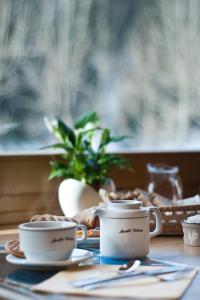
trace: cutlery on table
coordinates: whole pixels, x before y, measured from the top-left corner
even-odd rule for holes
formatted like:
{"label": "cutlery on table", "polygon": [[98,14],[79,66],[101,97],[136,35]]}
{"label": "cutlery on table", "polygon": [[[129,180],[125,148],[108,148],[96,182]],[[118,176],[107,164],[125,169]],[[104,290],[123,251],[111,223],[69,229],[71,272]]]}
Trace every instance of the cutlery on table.
{"label": "cutlery on table", "polygon": [[40,295],[33,293],[30,289],[23,287],[18,284],[12,284],[7,282],[2,278],[0,276],[0,284],[1,296],[5,296],[5,299],[22,299],[20,300],[27,299],[40,300],[44,300],[44,297]]}
{"label": "cutlery on table", "polygon": [[182,263],[178,263],[170,261],[157,259],[152,258],[148,257],[143,257],[141,261],[142,261],[142,265],[153,266],[166,266],[187,267],[187,265]]}
{"label": "cutlery on table", "polygon": [[130,278],[135,279],[133,278],[137,279],[138,277],[155,276],[172,273],[185,271],[184,272],[192,270],[192,268],[186,267],[176,267],[171,266],[167,267],[164,267],[159,269],[147,271],[137,271],[129,272],[121,274],[118,274],[109,278],[99,279],[88,279],[86,282],[85,280],[73,283],[73,286],[81,288],[89,289],[93,289],[99,287],[101,287],[108,284],[108,285],[113,283],[117,281],[119,281]]}
{"label": "cutlery on table", "polygon": [[4,279],[1,276],[0,278],[0,296],[4,298],[2,299],[19,300],[62,300],[66,300],[66,296],[61,294],[59,295],[53,295],[47,294],[49,295],[40,294],[33,292],[30,288],[22,286],[21,284],[12,283],[8,282]]}
{"label": "cutlery on table", "polygon": [[134,271],[141,265],[141,261],[139,260],[132,260],[134,261],[129,261],[128,263],[121,266],[119,268],[117,272],[119,274],[121,274],[130,273]]}
{"label": "cutlery on table", "polygon": [[[133,260],[131,261],[130,261],[126,264],[121,265],[118,269],[117,272],[118,276],[119,275],[127,274],[133,272],[141,265],[141,261],[139,260]],[[86,285],[91,283],[92,282],[96,281],[98,280],[94,279],[94,275],[96,279],[97,276],[108,275],[109,275],[109,271],[97,271],[97,272],[92,274],[86,278],[79,280],[73,281],[73,286],[78,287],[83,284]],[[105,278],[104,279],[105,281]]]}
{"label": "cutlery on table", "polygon": [[193,268],[189,269],[190,268],[183,270],[175,272],[175,273],[164,274],[156,276],[162,281],[174,281],[183,279],[189,271],[193,270]]}

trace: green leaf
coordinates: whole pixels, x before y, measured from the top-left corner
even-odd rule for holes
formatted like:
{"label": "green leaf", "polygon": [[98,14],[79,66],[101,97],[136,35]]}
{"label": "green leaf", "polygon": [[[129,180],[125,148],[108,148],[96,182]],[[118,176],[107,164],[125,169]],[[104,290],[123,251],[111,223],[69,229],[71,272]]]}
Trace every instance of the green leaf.
{"label": "green leaf", "polygon": [[66,169],[60,169],[58,170],[51,170],[50,174],[48,179],[50,180],[56,177],[64,177],[68,178],[69,176],[69,175]]}
{"label": "green leaf", "polygon": [[114,155],[110,154],[110,164],[117,167],[121,168],[125,168],[131,171],[132,169],[131,165],[130,167],[130,162],[126,159],[119,155]]}
{"label": "green leaf", "polygon": [[54,144],[40,148],[41,150],[48,149],[62,149],[66,151],[70,151],[74,149],[69,147],[68,148],[65,144],[59,143],[55,144]]}
{"label": "green leaf", "polygon": [[60,169],[65,169],[66,168],[66,164],[55,160],[51,161],[50,160],[50,164],[53,170],[54,168],[56,170],[62,168]]}
{"label": "green leaf", "polygon": [[93,123],[94,124],[99,122],[99,117],[98,117],[96,112],[91,112],[87,113],[80,117],[75,123],[75,127],[76,129],[83,128],[89,123]]}
{"label": "green leaf", "polygon": [[105,154],[99,158],[98,161],[99,164],[107,164],[108,163],[109,164],[110,159],[110,155],[109,154]]}
{"label": "green leaf", "polygon": [[68,170],[66,164],[62,163],[63,162],[54,161],[50,161],[50,164],[52,168],[51,172],[49,176],[49,180],[56,177],[68,177]]}
{"label": "green leaf", "polygon": [[124,135],[120,135],[122,136],[111,136],[110,138],[110,142],[118,142],[128,138],[128,136]]}
{"label": "green leaf", "polygon": [[[93,185],[93,184],[97,186],[105,181],[108,176],[109,172],[112,167],[126,168],[130,170],[130,164],[124,158],[117,155],[106,153],[105,148],[110,142],[118,142],[124,140],[127,136],[111,136],[111,131],[107,128],[103,128],[99,126],[99,118],[95,112],[90,112],[81,117],[75,124],[75,130],[73,130],[69,127],[61,120],[57,118],[52,122],[50,124],[51,133],[52,131],[60,142],[48,146],[41,149],[51,148],[64,150],[60,155],[58,160],[51,161],[51,171],[49,179],[56,177],[72,178],[86,182]],[[101,136],[98,150],[97,151],[93,149],[93,138],[98,130],[101,130]],[[87,126],[85,125],[92,123],[92,126]]]}
{"label": "green leaf", "polygon": [[101,136],[101,140],[100,142],[99,149],[101,149],[110,142],[110,130],[106,128],[103,130],[103,132]]}
{"label": "green leaf", "polygon": [[94,171],[98,170],[98,165],[96,160],[92,158],[88,159],[86,162],[86,166],[89,167]]}
{"label": "green leaf", "polygon": [[54,120],[53,125],[53,130],[55,134],[58,133],[63,141],[64,141],[65,143],[67,138],[71,143],[73,146],[75,143],[75,138],[76,138],[74,133],[72,129],[66,125],[63,121],[57,118],[58,119]]}
{"label": "green leaf", "polygon": [[82,150],[84,149],[84,144],[85,142],[90,144],[89,141],[88,141],[84,139],[85,135],[83,132],[79,132],[81,133],[78,133],[76,140],[76,145],[77,149]]}

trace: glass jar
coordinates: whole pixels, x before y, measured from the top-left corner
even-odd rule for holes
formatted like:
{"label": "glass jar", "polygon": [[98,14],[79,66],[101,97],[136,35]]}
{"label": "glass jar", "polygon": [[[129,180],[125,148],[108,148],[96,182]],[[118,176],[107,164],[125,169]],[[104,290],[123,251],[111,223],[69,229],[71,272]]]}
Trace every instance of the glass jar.
{"label": "glass jar", "polygon": [[147,191],[150,193],[154,192],[172,200],[177,200],[182,199],[183,194],[182,183],[180,178],[178,174],[179,170],[180,169],[176,166],[171,166],[163,164],[155,164],[149,163],[147,164],[148,180]]}

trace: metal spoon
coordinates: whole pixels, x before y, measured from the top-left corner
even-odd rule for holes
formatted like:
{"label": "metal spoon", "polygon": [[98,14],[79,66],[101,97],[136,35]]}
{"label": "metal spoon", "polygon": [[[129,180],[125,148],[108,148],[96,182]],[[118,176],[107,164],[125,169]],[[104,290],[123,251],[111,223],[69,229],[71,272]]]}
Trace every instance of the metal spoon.
{"label": "metal spoon", "polygon": [[139,260],[133,260],[129,262],[128,263],[121,266],[119,268],[117,273],[119,274],[130,273],[134,271],[141,265],[141,261]]}
{"label": "metal spoon", "polygon": [[[107,276],[107,273],[109,276],[109,272],[107,271],[103,271],[105,272],[97,272],[92,274],[86,278],[79,280],[74,281],[72,282],[73,286],[77,287],[81,287],[83,285],[92,284],[93,282],[95,283],[97,279],[97,277],[104,275]],[[116,273],[121,275],[134,272],[140,265],[142,263],[138,260],[133,260],[125,264],[120,266],[117,271],[118,272]]]}
{"label": "metal spoon", "polygon": [[139,271],[133,272],[135,271],[128,273],[118,274],[114,276],[106,278],[97,279],[87,280],[87,282],[82,282],[75,285],[73,286],[84,288],[88,290],[89,290],[107,285],[108,285],[118,282],[116,281],[126,280],[130,278],[135,279],[133,278],[137,279],[139,277],[153,276],[157,276],[162,274],[173,273],[179,271],[180,271],[180,267],[176,267],[168,266],[170,267],[165,267],[157,269],[145,271]]}
{"label": "metal spoon", "polygon": [[189,272],[195,269],[188,267],[184,269],[176,272],[174,273],[164,274],[156,276],[162,281],[171,281],[180,280],[186,277]]}

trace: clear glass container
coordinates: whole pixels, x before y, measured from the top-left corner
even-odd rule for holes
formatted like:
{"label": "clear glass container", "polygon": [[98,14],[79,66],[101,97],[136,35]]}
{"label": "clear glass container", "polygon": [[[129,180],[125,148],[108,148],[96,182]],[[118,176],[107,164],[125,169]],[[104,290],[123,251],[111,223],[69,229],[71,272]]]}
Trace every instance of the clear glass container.
{"label": "clear glass container", "polygon": [[151,193],[154,192],[159,194],[169,199],[173,200],[177,200],[182,199],[183,195],[183,191],[182,184],[181,180],[178,174],[179,170],[180,169],[176,166],[171,166],[163,164],[156,164],[148,163],[147,166],[148,178],[147,191]]}

